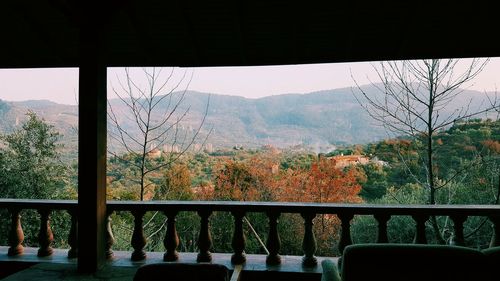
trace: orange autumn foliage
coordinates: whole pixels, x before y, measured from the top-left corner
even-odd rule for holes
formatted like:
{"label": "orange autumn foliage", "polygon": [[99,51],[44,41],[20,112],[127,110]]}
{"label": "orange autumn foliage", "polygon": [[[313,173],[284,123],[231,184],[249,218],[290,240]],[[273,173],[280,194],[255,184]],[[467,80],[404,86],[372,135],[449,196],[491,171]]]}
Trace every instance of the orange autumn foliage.
{"label": "orange autumn foliage", "polygon": [[500,142],[495,140],[486,140],[482,142],[483,146],[489,151],[494,154],[500,154]]}
{"label": "orange autumn foliage", "polygon": [[357,168],[353,167],[345,171],[335,168],[335,160],[321,158],[313,163],[310,169],[303,169],[299,168],[276,172],[275,168],[276,164],[272,157],[261,157],[253,157],[246,161],[227,160],[219,165],[216,170],[213,193],[213,200],[260,201],[303,202],[334,203],[360,203],[361,199],[358,195],[362,188],[359,182],[363,180],[363,175]]}
{"label": "orange autumn foliage", "polygon": [[273,192],[275,184],[272,173],[272,163],[265,159],[254,157],[246,161],[227,160],[223,163],[219,164],[216,168],[213,199],[218,200],[255,201],[276,201]]}
{"label": "orange autumn foliage", "polygon": [[334,203],[358,203],[362,200],[358,195],[361,190],[361,185],[358,183],[359,171],[354,167],[344,172],[341,169],[335,168],[335,160],[322,158],[312,164],[310,170],[301,170],[289,172],[282,177],[280,184],[283,190],[280,197],[280,201],[303,202]]}

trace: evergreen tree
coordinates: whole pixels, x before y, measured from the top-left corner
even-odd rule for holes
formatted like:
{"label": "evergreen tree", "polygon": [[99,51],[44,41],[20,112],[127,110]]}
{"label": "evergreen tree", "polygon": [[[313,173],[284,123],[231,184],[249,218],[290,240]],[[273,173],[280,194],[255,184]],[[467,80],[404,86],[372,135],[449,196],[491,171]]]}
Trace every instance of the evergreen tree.
{"label": "evergreen tree", "polygon": [[0,148],[0,196],[10,198],[46,199],[57,198],[59,194],[64,186],[66,168],[60,159],[60,154],[57,149],[61,146],[58,142],[61,136],[52,125],[47,124],[44,120],[40,119],[34,112],[29,111],[27,114],[28,119],[20,128],[9,134],[0,136],[1,145]]}

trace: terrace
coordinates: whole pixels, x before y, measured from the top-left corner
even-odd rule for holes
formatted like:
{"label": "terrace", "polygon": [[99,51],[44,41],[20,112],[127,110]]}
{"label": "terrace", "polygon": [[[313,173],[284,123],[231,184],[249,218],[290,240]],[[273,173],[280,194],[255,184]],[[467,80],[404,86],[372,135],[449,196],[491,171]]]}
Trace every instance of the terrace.
{"label": "terrace", "polygon": [[[496,206],[387,206],[284,203],[191,202],[106,202],[106,66],[232,66],[289,64],[452,57],[460,58],[500,56],[500,45],[492,43],[491,36],[496,33],[496,16],[486,0],[469,3],[435,3],[431,1],[386,1],[378,4],[372,1],[317,3],[290,3],[286,1],[237,3],[222,1],[198,4],[173,1],[90,1],[59,1],[7,2],[0,4],[0,29],[2,36],[0,51],[0,68],[79,67],[79,136],[86,136],[79,139],[79,201],[18,200],[0,199],[0,209],[8,209],[12,218],[9,237],[10,244],[0,248],[0,268],[22,269],[35,263],[43,263],[45,267],[36,272],[40,278],[54,278],[53,272],[63,272],[67,279],[77,274],[94,274],[98,279],[131,278],[136,266],[147,262],[182,261],[223,263],[231,268],[243,263],[243,279],[301,279],[307,278],[319,280],[321,271],[318,261],[323,257],[315,257],[315,241],[311,223],[317,214],[335,214],[342,221],[342,232],[339,243],[341,250],[351,243],[350,222],[355,215],[372,215],[378,221],[378,243],[387,243],[387,223],[392,216],[411,216],[415,221],[415,243],[426,243],[425,222],[432,216],[449,216],[454,225],[456,245],[464,244],[463,225],[468,216],[488,217],[495,225],[492,246],[500,245],[500,208]],[[266,213],[269,219],[268,256],[244,255],[245,241],[242,229],[242,215],[250,212]],[[299,213],[304,218],[303,256],[280,256],[280,241],[277,226],[279,215],[284,213]],[[234,219],[233,254],[209,253],[211,244],[209,220],[211,212],[230,212]],[[165,254],[143,252],[146,243],[142,228],[142,217],[145,211],[162,211],[168,216],[168,230],[165,239]],[[175,225],[176,214],[183,211],[196,212],[200,215],[199,253],[177,253],[178,240]],[[113,252],[108,216],[115,211],[130,211],[135,219],[132,240],[133,253]],[[65,210],[71,214],[70,251],[51,248],[50,212],[54,210]],[[21,212],[28,209],[38,210],[40,216],[39,249],[22,248],[23,238]],[[55,271],[50,265],[63,264]]]}
{"label": "terrace", "polygon": [[[386,205],[306,203],[231,202],[225,201],[149,201],[145,202],[123,201],[109,201],[107,207],[105,251],[108,269],[104,274],[107,278],[125,273],[130,279],[137,267],[144,264],[158,262],[183,262],[200,263],[209,262],[222,264],[233,270],[236,265],[243,265],[243,280],[257,278],[267,280],[301,280],[305,278],[309,280],[320,280],[322,271],[319,262],[326,258],[337,260],[337,257],[315,257],[316,241],[313,229],[313,219],[320,214],[336,215],[341,221],[340,251],[352,243],[350,228],[351,220],[357,215],[371,215],[378,221],[376,243],[388,243],[387,225],[392,216],[411,216],[415,223],[415,244],[427,244],[426,223],[431,216],[448,216],[453,222],[456,245],[464,246],[464,223],[468,217],[477,216],[488,217],[495,226],[490,247],[500,246],[500,205],[455,205],[451,206],[401,205]],[[2,262],[21,262],[20,267],[47,262],[74,265],[79,251],[77,231],[78,225],[77,202],[68,200],[26,200],[0,199],[0,208],[8,209],[12,218],[10,227],[8,247],[0,247],[3,257]],[[301,215],[304,221],[303,256],[280,256],[280,234],[277,227],[280,215],[284,213],[296,213]],[[246,213],[266,213],[268,220],[268,232],[266,246],[270,253],[266,255],[245,255],[245,237],[243,229],[243,218]],[[210,215],[215,212],[230,212],[234,219],[234,228],[232,238],[233,254],[211,253]],[[178,253],[179,238],[176,229],[176,217],[179,212],[197,212],[200,220],[200,229],[197,244],[199,249],[199,253]],[[166,251],[162,253],[154,252],[147,253],[143,250],[147,242],[143,229],[143,215],[149,211],[161,211],[167,216],[167,230],[163,241]],[[132,252],[113,252],[113,236],[109,215],[119,211],[130,212],[134,218],[133,233],[131,239]],[[52,249],[51,244],[53,238],[50,223],[50,212],[57,210],[67,211],[71,216],[71,227],[68,239],[70,250]],[[40,215],[39,248],[24,248],[22,244],[24,237],[20,212],[28,209],[36,209]],[[67,270],[64,266],[60,268],[52,266],[52,271]]]}

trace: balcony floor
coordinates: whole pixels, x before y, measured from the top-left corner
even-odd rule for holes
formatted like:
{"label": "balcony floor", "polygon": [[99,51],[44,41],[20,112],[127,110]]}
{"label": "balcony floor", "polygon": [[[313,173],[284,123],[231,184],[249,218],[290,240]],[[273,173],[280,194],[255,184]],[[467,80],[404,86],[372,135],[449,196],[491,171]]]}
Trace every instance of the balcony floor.
{"label": "balcony floor", "polygon": [[[116,251],[114,259],[106,264],[105,267],[95,274],[91,275],[84,275],[77,273],[76,259],[68,259],[66,256],[68,250],[54,249],[54,253],[51,257],[39,258],[36,256],[37,248],[25,248],[25,252],[22,256],[16,257],[8,257],[6,254],[8,247],[0,247],[0,268],[9,264],[16,264],[19,268],[19,264],[26,266],[33,265],[33,266],[13,274],[2,280],[31,280],[35,281],[50,280],[102,280],[132,280],[137,268],[144,264],[163,262],[163,253],[159,252],[148,252],[146,261],[139,262],[132,262],[130,259],[130,252],[126,252]],[[267,266],[265,263],[265,255],[248,255],[246,263],[243,268],[241,280],[257,280],[261,281],[268,280],[276,281],[281,280],[320,280],[322,270],[320,264],[324,258],[318,257],[318,266],[311,268],[305,268],[301,266],[301,261],[302,257],[296,256],[282,256],[282,264],[279,266]],[[231,254],[213,254],[213,262],[227,266],[231,271],[233,267],[230,261]],[[179,262],[196,263],[196,253],[180,253],[180,257]],[[338,258],[331,258],[336,261]]]}

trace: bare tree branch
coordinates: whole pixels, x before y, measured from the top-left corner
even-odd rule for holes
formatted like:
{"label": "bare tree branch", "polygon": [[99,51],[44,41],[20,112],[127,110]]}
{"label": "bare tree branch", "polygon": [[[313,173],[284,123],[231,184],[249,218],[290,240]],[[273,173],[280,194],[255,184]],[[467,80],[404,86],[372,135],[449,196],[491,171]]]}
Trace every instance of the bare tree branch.
{"label": "bare tree branch", "polygon": [[[424,145],[423,153],[418,154],[419,165],[426,176],[426,187],[429,191],[428,204],[436,204],[435,191],[456,179],[458,173],[444,180],[439,178],[438,174],[434,171],[438,166],[435,159],[436,155],[436,150],[433,138],[435,134],[459,121],[493,111],[499,112],[499,105],[497,101],[496,94],[494,99],[487,96],[490,105],[484,107],[482,103],[475,111],[471,112],[471,99],[466,105],[450,111],[450,104],[467,89],[468,85],[484,68],[490,59],[473,59],[463,71],[457,71],[460,60],[450,59],[444,60],[430,59],[432,60],[382,62],[378,66],[371,64],[382,84],[371,83],[380,92],[375,95],[369,94],[360,86],[352,75],[357,91],[353,91],[355,97],[358,102],[374,120],[381,123],[386,129],[398,135],[407,135],[422,141]],[[437,236],[438,241],[443,241],[435,217],[431,222]],[[401,153],[400,154],[403,164],[408,168],[406,161]],[[409,173],[412,177],[416,177],[413,173]]]}
{"label": "bare tree branch", "polygon": [[[118,77],[119,89],[112,87],[112,90],[123,106],[121,112],[116,112],[117,105],[108,102],[108,116],[113,129],[110,130],[109,136],[113,143],[121,146],[122,150],[110,151],[111,155],[131,165],[135,170],[138,178],[133,180],[138,182],[140,187],[140,201],[144,200],[145,190],[153,184],[150,178],[150,173],[169,166],[185,154],[198,137],[208,112],[208,104],[199,126],[194,132],[188,132],[193,135],[186,142],[188,133],[185,129],[183,140],[179,129],[181,123],[186,121],[189,113],[190,106],[185,109],[181,109],[186,97],[187,90],[192,78],[192,73],[187,83],[186,83],[187,71],[182,74],[180,78],[174,81],[175,69],[171,69],[165,76],[163,69],[149,68],[141,68],[145,80],[141,80],[129,69],[125,67],[124,72],[124,83]],[[177,153],[169,153],[167,161],[153,161],[149,155],[168,143],[174,145],[181,144],[181,151]],[[118,113],[125,119],[130,121],[136,128],[130,128],[130,123],[123,125],[118,117]],[[128,160],[129,157],[119,156],[124,151],[134,159]],[[183,84],[187,85],[181,92],[177,92]]]}

